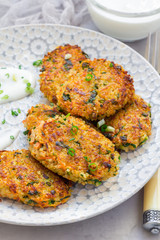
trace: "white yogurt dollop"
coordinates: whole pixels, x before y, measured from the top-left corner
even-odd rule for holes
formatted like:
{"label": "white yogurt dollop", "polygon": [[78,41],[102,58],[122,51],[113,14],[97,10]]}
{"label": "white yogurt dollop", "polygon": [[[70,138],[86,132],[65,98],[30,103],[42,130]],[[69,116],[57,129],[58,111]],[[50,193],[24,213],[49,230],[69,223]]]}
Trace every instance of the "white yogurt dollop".
{"label": "white yogurt dollop", "polygon": [[12,144],[17,137],[19,133],[19,129],[15,128],[14,129],[12,128],[13,129],[8,128],[10,129],[1,130],[0,133],[0,150],[4,150],[7,147]]}
{"label": "white yogurt dollop", "polygon": [[35,79],[32,74],[32,73],[26,70],[13,68],[0,68],[0,104],[8,102],[17,100],[22,98],[34,92],[35,83]]}

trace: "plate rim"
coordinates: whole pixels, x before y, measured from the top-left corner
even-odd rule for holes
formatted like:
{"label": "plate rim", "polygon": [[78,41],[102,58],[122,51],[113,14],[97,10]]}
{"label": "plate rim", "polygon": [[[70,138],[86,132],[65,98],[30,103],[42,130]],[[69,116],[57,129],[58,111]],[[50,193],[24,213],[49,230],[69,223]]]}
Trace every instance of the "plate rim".
{"label": "plate rim", "polygon": [[[66,220],[58,222],[44,223],[46,222],[37,223],[33,222],[31,223],[27,222],[23,222],[11,220],[1,219],[0,217],[0,222],[14,225],[25,226],[50,226],[63,225],[78,222],[92,218],[104,213],[120,205],[124,202],[129,199],[134,195],[141,189],[144,187],[144,186],[151,178],[160,166],[160,161],[159,159],[155,168],[149,176],[146,177],[144,181],[142,181],[140,186],[138,187],[132,192],[127,195],[120,201],[116,202],[109,207],[95,212],[79,218],[75,218],[71,220]],[[79,27],[71,25],[53,24],[42,24],[36,23],[38,24],[28,24],[16,25],[0,28],[0,32],[1,32],[5,30],[15,29],[24,27],[28,27],[32,28],[37,27],[56,27],[74,29],[78,31],[79,30],[96,33],[100,36],[106,37],[106,38],[110,39],[119,44],[123,44],[125,47],[129,48],[130,51],[133,52],[140,57],[143,61],[149,65],[150,69],[152,69],[159,79],[160,81],[160,77],[158,73],[154,67],[139,53],[126,44],[117,39],[97,31],[92,30],[87,28]]]}

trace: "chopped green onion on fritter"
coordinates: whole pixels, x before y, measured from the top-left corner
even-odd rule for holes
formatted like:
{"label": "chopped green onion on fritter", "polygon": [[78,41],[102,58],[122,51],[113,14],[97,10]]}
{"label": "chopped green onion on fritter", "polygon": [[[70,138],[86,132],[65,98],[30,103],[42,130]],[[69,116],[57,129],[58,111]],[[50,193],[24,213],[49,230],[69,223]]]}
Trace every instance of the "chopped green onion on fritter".
{"label": "chopped green onion on fritter", "polygon": [[38,60],[33,62],[33,66],[37,66],[37,67],[41,65],[42,65],[42,60]]}
{"label": "chopped green onion on fritter", "polygon": [[68,149],[68,154],[72,156],[76,155],[75,154],[75,149],[71,148]]}
{"label": "chopped green onion on fritter", "polygon": [[86,81],[91,81],[93,79],[93,75],[91,74],[87,74],[85,78]]}

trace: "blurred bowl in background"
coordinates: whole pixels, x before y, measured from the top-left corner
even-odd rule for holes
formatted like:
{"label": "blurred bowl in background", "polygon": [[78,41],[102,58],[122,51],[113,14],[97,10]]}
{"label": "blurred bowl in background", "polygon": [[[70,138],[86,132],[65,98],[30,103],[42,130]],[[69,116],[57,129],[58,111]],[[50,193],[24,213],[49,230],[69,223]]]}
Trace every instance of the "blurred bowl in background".
{"label": "blurred bowl in background", "polygon": [[90,13],[92,19],[97,27],[104,33],[120,40],[125,41],[133,41],[137,40],[142,39],[148,36],[148,34],[157,31],[160,27],[160,0],[136,0],[132,1],[128,0],[86,0],[87,2],[88,9]]}

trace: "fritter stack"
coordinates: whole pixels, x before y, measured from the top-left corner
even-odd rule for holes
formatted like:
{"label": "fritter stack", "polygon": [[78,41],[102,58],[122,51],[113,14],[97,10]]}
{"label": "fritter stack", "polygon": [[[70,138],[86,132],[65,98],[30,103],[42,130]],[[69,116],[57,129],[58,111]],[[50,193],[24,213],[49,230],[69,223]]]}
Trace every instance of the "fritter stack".
{"label": "fritter stack", "polygon": [[[54,71],[55,65],[58,66],[57,70],[61,75],[60,79],[56,78],[56,86],[53,91],[44,92],[45,96],[51,101],[50,94],[56,96],[54,99],[57,105],[61,108],[64,113],[69,113],[74,116],[84,118],[82,119],[92,121],[93,123],[98,122],[97,127],[98,125],[100,131],[115,144],[116,148],[126,151],[135,150],[140,145],[146,142],[146,141],[151,134],[151,106],[143,100],[140,96],[136,95],[133,83],[133,79],[123,67],[113,62],[103,59],[98,59],[90,60],[86,54],[77,46],[67,45],[63,47],[61,46],[52,52],[47,54],[43,60],[41,72],[45,67],[45,71],[40,78],[40,86],[43,93],[42,85],[46,84],[46,81],[51,81],[50,72]],[[71,67],[66,69],[64,63],[66,56],[69,58],[74,59],[74,63]],[[74,56],[75,48],[79,53],[83,53],[88,58],[81,60],[77,58],[81,55]],[[50,68],[46,68],[46,61],[50,61]],[[55,52],[60,53],[58,58]]]}
{"label": "fritter stack", "polygon": [[[129,151],[134,150],[140,145],[144,144],[151,134],[151,120],[150,105],[144,101],[141,97],[135,94],[133,79],[121,66],[105,59],[98,59],[90,60],[87,54],[77,45],[74,46],[68,45],[58,47],[44,56],[40,77],[40,89],[52,104],[52,106],[41,104],[34,106],[29,110],[26,118],[23,122],[28,136],[29,146],[29,150],[7,151],[0,152],[0,162],[2,170],[0,173],[0,195],[21,201],[32,206],[46,207],[51,206],[55,207],[60,204],[67,201],[70,195],[71,181],[83,184],[93,184],[97,187],[103,181],[118,174],[120,158],[119,150]],[[11,172],[6,172],[9,166]]]}

